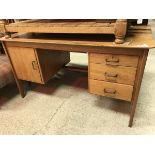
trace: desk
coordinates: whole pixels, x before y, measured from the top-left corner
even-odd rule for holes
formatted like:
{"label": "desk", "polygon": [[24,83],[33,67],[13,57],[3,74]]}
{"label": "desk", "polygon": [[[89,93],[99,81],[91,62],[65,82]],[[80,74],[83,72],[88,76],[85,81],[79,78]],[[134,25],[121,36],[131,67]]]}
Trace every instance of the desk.
{"label": "desk", "polygon": [[26,95],[22,84],[22,80],[30,81],[44,84],[62,67],[69,63],[70,59],[70,51],[88,53],[88,80],[89,92],[98,95],[129,101],[131,104],[130,118],[129,123],[129,127],[133,126],[132,125],[138,97],[145,66],[149,49],[155,47],[155,43],[152,37],[150,27],[146,26],[142,26],[141,28],[132,28],[129,32],[126,38],[125,43],[121,44],[115,44],[113,41],[113,36],[107,35],[102,36],[98,35],[75,35],[69,34],[65,35],[55,34],[34,34],[30,33],[22,34],[16,34],[10,38],[1,38],[2,43],[6,53],[10,60],[12,68],[16,81],[18,87],[22,97]]}

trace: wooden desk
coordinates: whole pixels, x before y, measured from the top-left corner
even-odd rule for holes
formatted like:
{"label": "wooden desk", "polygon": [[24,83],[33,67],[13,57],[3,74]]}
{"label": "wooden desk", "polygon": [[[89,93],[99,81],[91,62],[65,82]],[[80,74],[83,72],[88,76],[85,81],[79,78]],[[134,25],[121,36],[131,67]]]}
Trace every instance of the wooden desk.
{"label": "wooden desk", "polygon": [[115,44],[113,41],[113,36],[107,35],[78,35],[42,34],[16,34],[10,38],[1,38],[5,51],[9,58],[11,63],[13,72],[16,80],[17,85],[23,98],[25,96],[25,92],[22,85],[22,80],[30,81],[44,84],[47,81],[62,67],[70,61],[69,51],[88,53],[89,62],[88,67],[88,72],[89,92],[94,94],[125,100],[131,102],[131,109],[130,114],[129,127],[133,126],[132,125],[133,119],[137,102],[139,92],[143,75],[149,49],[155,47],[155,43],[152,37],[150,27],[142,26],[141,28],[137,27],[130,29],[124,44]]}

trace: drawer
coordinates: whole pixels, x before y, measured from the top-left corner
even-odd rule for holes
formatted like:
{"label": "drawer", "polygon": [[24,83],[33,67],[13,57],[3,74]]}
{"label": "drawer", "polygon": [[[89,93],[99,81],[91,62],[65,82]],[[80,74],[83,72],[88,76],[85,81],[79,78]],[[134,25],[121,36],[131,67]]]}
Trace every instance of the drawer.
{"label": "drawer", "polygon": [[89,62],[92,63],[100,63],[113,66],[124,66],[137,67],[138,63],[138,58],[140,57],[136,56],[121,55],[111,54],[102,54],[90,53],[89,56]]}
{"label": "drawer", "polygon": [[93,79],[102,80],[110,82],[120,83],[125,84],[134,85],[135,78],[136,72],[136,68],[132,67],[117,66],[113,66],[102,64],[98,64],[90,63],[89,66],[89,78]]}
{"label": "drawer", "polygon": [[89,79],[89,92],[94,94],[104,96],[113,98],[120,99],[128,101],[131,101],[133,89],[133,86],[121,84],[113,83],[102,81],[95,80],[91,79]]}

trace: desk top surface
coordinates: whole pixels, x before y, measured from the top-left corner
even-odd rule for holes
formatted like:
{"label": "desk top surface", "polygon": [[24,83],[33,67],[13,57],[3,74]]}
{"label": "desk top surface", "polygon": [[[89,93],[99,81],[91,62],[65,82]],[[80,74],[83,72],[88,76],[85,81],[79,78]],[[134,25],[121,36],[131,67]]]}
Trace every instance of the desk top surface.
{"label": "desk top surface", "polygon": [[69,45],[88,46],[95,46],[106,47],[125,48],[137,48],[146,49],[155,48],[155,40],[153,39],[151,30],[150,26],[133,26],[135,27],[131,27],[130,30],[129,30],[124,43],[122,44],[116,44],[113,42],[114,38],[114,36],[112,35],[98,35],[70,34],[49,34],[45,33],[41,34],[32,33],[16,34],[12,35],[12,38],[0,38],[0,41],[24,43],[22,42],[29,43],[49,44],[65,45]]}

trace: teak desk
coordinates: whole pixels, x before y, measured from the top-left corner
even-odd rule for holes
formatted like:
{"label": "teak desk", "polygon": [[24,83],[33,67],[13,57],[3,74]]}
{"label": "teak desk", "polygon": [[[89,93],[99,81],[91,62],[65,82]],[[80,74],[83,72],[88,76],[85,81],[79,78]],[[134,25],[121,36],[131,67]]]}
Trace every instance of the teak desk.
{"label": "teak desk", "polygon": [[6,53],[9,57],[16,82],[22,97],[26,96],[23,88],[22,81],[23,80],[44,84],[47,81],[62,67],[70,61],[70,52],[79,52],[88,53],[89,62],[88,67],[88,72],[89,92],[94,94],[125,100],[131,102],[131,109],[130,114],[129,127],[133,126],[132,125],[133,119],[137,102],[139,92],[143,75],[149,49],[155,47],[155,43],[152,38],[150,27],[146,26],[142,26],[130,29],[126,38],[125,43],[121,44],[115,44],[113,40],[113,36],[105,35],[101,37],[100,35],[72,35],[66,34],[62,35],[58,34],[33,34],[29,33],[23,34],[15,34],[10,38],[1,38],[2,43]]}

